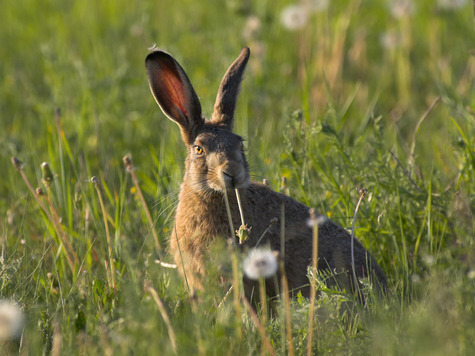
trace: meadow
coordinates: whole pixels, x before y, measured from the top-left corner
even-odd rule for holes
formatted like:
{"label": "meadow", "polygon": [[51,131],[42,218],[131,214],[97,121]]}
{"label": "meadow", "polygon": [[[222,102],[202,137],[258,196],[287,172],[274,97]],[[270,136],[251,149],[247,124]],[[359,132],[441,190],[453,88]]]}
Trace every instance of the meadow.
{"label": "meadow", "polygon": [[[475,30],[472,3],[463,0],[273,1],[264,0],[182,1],[171,0],[116,1],[4,0],[0,5],[0,165],[4,174],[0,180],[0,299],[17,302],[25,321],[13,337],[6,325],[0,325],[0,350],[13,354],[96,355],[281,354],[471,355],[475,353]],[[390,292],[386,299],[371,298],[364,306],[353,304],[351,294],[325,288],[319,276],[309,273],[320,291],[313,313],[308,300],[299,296],[288,303],[275,301],[276,313],[265,321],[219,287],[211,277],[204,292],[193,299],[176,270],[156,262],[171,262],[167,247],[184,167],[185,149],[177,126],[162,114],[149,91],[144,66],[145,57],[154,45],[171,53],[183,65],[201,101],[204,114],[210,116],[221,77],[244,45],[252,52],[235,115],[235,131],[244,137],[253,180],[267,179],[275,190],[281,189],[350,230],[362,187],[368,191],[357,212],[355,234],[387,274]],[[232,258],[226,246],[218,246],[208,267],[211,276]],[[128,170],[122,162],[126,154],[132,159]],[[232,255],[240,266],[242,255]],[[314,341],[308,350],[309,335]]]}

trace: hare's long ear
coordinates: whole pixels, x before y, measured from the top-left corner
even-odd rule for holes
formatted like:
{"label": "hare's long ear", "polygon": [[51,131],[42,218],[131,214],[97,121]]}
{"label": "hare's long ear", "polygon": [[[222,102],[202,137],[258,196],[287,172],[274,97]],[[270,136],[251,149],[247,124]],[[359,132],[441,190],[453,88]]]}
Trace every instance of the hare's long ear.
{"label": "hare's long ear", "polygon": [[214,110],[211,122],[220,125],[227,127],[231,132],[233,129],[234,113],[242,79],[250,54],[250,49],[246,47],[241,50],[241,52],[239,56],[229,68],[223,78],[219,89],[214,107]]}
{"label": "hare's long ear", "polygon": [[196,137],[198,130],[204,123],[202,116],[200,102],[184,70],[172,56],[165,52],[157,50],[152,52],[146,57],[145,64],[151,91],[161,109],[166,116],[175,122],[180,126],[183,140],[187,145],[191,145]]}

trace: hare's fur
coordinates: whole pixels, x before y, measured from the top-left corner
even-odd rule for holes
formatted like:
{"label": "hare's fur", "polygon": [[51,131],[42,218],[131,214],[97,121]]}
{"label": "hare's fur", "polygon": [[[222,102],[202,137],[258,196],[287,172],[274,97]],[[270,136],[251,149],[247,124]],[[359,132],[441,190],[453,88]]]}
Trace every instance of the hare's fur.
{"label": "hare's fur", "polygon": [[[235,108],[243,73],[250,54],[249,49],[244,47],[240,55],[227,71],[219,89],[212,119],[208,122],[202,117],[200,102],[184,70],[168,53],[156,49],[146,57],[146,67],[151,90],[157,102],[165,114],[179,125],[188,153],[186,160],[184,180],[181,187],[174,228],[170,240],[170,249],[181,272],[185,274],[192,289],[201,289],[210,244],[220,238],[235,238],[235,234],[230,229],[225,204],[224,194],[228,195],[233,223],[236,228],[242,224],[236,199],[235,188],[239,190],[245,222],[252,228],[245,246],[254,247],[265,230],[269,229],[259,244],[269,244],[272,250],[281,251],[281,223],[270,224],[271,220],[281,217],[281,205],[285,211],[285,251],[284,262],[290,290],[302,291],[303,295],[309,296],[309,282],[306,270],[311,263],[312,239],[312,229],[309,225],[309,207],[260,183],[250,181],[248,166],[242,147],[242,138],[232,132]],[[353,287],[351,252],[351,237],[346,230],[327,219],[319,227],[319,269],[331,271],[334,277],[328,282],[350,291]],[[354,245],[355,271],[358,278],[370,276],[379,289],[386,289],[386,277],[368,251],[355,238]],[[250,298],[253,292],[254,282],[245,279],[246,296]],[[268,296],[274,296],[278,293],[273,282],[266,285]]]}

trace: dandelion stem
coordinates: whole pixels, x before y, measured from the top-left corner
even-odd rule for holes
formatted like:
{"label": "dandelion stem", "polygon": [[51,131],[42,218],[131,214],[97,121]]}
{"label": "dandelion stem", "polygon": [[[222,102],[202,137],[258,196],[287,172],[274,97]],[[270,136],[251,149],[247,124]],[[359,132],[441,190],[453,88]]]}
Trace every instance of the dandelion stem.
{"label": "dandelion stem", "polygon": [[228,222],[230,227],[230,230],[232,238],[233,244],[235,245],[234,240],[235,242],[234,233],[235,230],[234,230],[232,218],[229,201],[227,194],[227,192],[226,192],[222,195],[224,195],[224,198],[226,210],[228,218]]}
{"label": "dandelion stem", "polygon": [[282,260],[285,261],[285,206],[283,202],[281,205],[281,227],[280,231],[281,239],[281,252],[280,250]]}
{"label": "dandelion stem", "polygon": [[256,313],[250,304],[248,300],[244,296],[243,301],[243,302],[246,308],[250,315],[252,320],[256,326],[260,334],[263,341],[263,343],[270,355],[275,355],[275,353],[270,342],[269,341],[266,335],[266,331],[264,327],[260,322],[258,317]]}
{"label": "dandelion stem", "polygon": [[240,282],[241,276],[239,272],[239,268],[238,257],[235,249],[232,258],[233,280],[233,284],[234,294],[233,292],[234,300],[234,304],[236,316],[236,320],[238,324],[236,328],[236,332],[237,334],[238,340],[242,341],[242,335],[241,322],[242,318],[241,311],[241,305],[239,301],[241,297],[240,294]]}
{"label": "dandelion stem", "polygon": [[151,295],[156,303],[160,313],[167,327],[170,340],[172,347],[174,352],[177,353],[177,345],[175,333],[173,328],[169,317],[166,311],[165,306],[163,302],[158,295],[156,291],[149,282],[145,282],[144,287],[145,291]]}
{"label": "dandelion stem", "polygon": [[259,291],[261,302],[262,323],[265,328],[267,325],[267,307],[266,284],[265,280],[262,276],[260,279],[259,277]]}
{"label": "dandelion stem", "polygon": [[240,213],[241,221],[242,225],[245,225],[244,217],[243,212],[240,196],[239,190],[236,187],[235,191],[238,204],[239,211]]}
{"label": "dandelion stem", "polygon": [[281,179],[281,185],[280,189],[286,196],[290,196],[290,192],[287,186],[287,178],[284,176],[282,176]]}
{"label": "dandelion stem", "polygon": [[282,279],[282,285],[284,301],[285,308],[286,326],[286,332],[288,348],[288,355],[294,356],[294,349],[292,333],[291,312],[289,291],[288,282],[285,271],[285,265],[283,260],[281,259],[280,263],[280,267]]}
{"label": "dandelion stem", "polygon": [[107,218],[107,214],[103,200],[100,185],[97,177],[94,176],[90,179],[93,185],[97,192],[99,201],[103,215],[103,218],[106,231],[106,237],[107,241],[109,258],[110,262],[111,281],[110,281],[114,290],[116,289],[115,274],[115,267],[113,257],[113,252],[108,223]]}
{"label": "dandelion stem", "polygon": [[318,259],[318,225],[314,209],[310,209],[310,220],[312,224],[313,231],[312,252],[312,264],[313,278],[310,279],[311,284],[310,297],[309,323],[308,330],[307,351],[307,355],[310,356],[313,354],[313,333],[315,314],[315,304],[317,288],[316,287],[315,279],[317,275]]}

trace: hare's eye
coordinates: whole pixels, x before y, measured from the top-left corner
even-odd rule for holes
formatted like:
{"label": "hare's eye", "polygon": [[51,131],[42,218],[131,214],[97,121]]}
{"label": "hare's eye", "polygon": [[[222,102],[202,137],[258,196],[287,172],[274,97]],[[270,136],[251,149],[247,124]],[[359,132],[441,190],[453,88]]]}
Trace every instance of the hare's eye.
{"label": "hare's eye", "polygon": [[194,149],[195,154],[200,155],[202,155],[204,152],[203,148],[200,146],[196,145],[195,144]]}

